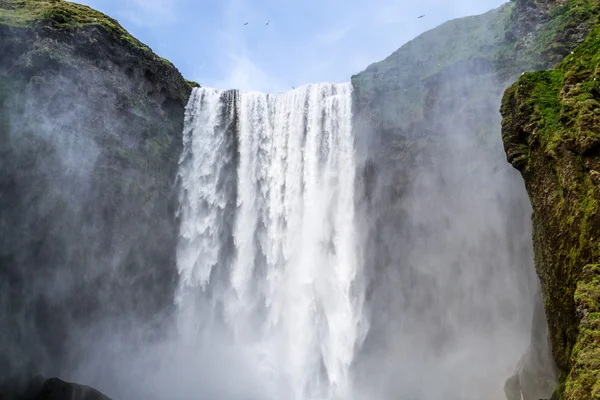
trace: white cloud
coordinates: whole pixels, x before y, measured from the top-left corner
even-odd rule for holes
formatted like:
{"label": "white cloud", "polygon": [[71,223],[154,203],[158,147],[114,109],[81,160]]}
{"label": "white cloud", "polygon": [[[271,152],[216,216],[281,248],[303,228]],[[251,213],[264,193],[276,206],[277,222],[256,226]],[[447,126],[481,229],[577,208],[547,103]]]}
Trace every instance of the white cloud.
{"label": "white cloud", "polygon": [[343,26],[326,31],[317,34],[314,39],[314,44],[320,47],[329,47],[335,45],[348,36],[351,31],[351,26]]}
{"label": "white cloud", "polygon": [[264,92],[277,92],[290,89],[281,80],[274,76],[269,75],[265,70],[261,68],[254,62],[250,58],[243,56],[230,55],[224,75],[224,77],[216,82],[215,87],[222,89],[228,89],[232,88],[251,91],[256,90]]}

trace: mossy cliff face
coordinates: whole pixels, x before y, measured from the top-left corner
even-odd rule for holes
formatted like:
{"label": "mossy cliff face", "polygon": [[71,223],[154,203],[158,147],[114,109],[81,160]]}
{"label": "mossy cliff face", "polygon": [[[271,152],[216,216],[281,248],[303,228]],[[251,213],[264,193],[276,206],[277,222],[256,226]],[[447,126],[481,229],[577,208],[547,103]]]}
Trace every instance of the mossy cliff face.
{"label": "mossy cliff face", "polygon": [[49,374],[67,373],[74,369],[105,330],[125,335],[134,327],[160,324],[172,306],[176,279],[175,254],[177,227],[175,216],[177,205],[176,177],[185,104],[194,84],[185,80],[171,63],[154,54],[149,48],[132,37],[114,20],[87,7],[63,1],[0,0],[0,252],[0,377],[27,372]]}
{"label": "mossy cliff face", "polygon": [[[502,135],[508,160],[520,171],[524,179],[533,209],[534,248],[536,269],[541,281],[548,322],[551,347],[563,383],[556,397],[568,399],[600,399],[598,384],[600,377],[598,346],[600,338],[600,326],[597,319],[600,291],[597,264],[600,260],[600,216],[598,208],[600,195],[600,25],[596,23],[584,42],[573,50],[554,70],[526,73],[506,91],[502,105]],[[596,10],[599,3],[589,2]]]}

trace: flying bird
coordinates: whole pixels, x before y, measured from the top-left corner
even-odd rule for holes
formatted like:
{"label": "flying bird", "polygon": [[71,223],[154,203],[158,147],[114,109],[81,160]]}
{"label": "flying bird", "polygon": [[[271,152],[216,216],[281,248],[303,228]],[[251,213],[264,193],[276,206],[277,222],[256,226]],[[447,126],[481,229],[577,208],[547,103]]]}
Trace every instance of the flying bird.
{"label": "flying bird", "polygon": [[270,21],[268,21],[265,25],[265,26],[269,25]]}
{"label": "flying bird", "polygon": [[424,17],[425,17],[425,15],[421,15],[417,18],[420,19]]}
{"label": "flying bird", "polygon": [[245,21],[244,26],[249,24],[247,23],[249,22],[246,22]]}

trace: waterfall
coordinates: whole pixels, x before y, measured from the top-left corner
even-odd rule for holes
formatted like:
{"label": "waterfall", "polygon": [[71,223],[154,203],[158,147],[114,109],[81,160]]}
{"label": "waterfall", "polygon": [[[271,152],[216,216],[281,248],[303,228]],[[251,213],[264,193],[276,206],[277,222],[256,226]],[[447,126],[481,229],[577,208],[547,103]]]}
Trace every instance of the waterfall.
{"label": "waterfall", "polygon": [[181,228],[177,257],[180,282],[178,301],[180,332],[191,341],[222,328],[230,342],[256,356],[256,364],[273,388],[273,397],[290,399],[347,398],[351,390],[350,369],[355,353],[365,336],[367,327],[362,315],[364,296],[360,246],[355,226],[354,185],[356,168],[352,127],[351,84],[309,84],[286,93],[274,94],[218,90],[206,88],[195,89],[186,110],[183,153],[180,162],[181,206],[179,213]]}

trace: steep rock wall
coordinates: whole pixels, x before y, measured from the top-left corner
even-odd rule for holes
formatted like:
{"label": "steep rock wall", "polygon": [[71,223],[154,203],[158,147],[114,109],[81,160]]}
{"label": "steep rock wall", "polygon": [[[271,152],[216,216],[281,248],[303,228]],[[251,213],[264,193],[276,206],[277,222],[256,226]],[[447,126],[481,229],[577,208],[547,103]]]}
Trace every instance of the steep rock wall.
{"label": "steep rock wall", "polygon": [[584,41],[553,70],[525,74],[505,92],[502,107],[502,132],[507,158],[522,173],[533,208],[534,245],[536,269],[541,281],[549,326],[551,346],[563,383],[555,397],[569,399],[591,399],[600,396],[598,385],[600,378],[597,347],[600,334],[598,314],[599,299],[597,263],[600,259],[598,201],[600,197],[600,130],[599,120],[600,92],[598,68],[600,60],[600,28],[597,24]]}
{"label": "steep rock wall", "polygon": [[66,374],[75,369],[91,347],[109,330],[114,335],[130,335],[133,327],[159,326],[172,306],[176,281],[175,252],[177,229],[175,214],[177,206],[176,174],[180,151],[184,110],[193,83],[185,81],[175,67],[128,34],[116,21],[87,7],[63,1],[0,0],[0,321],[0,376],[4,378],[25,373]]}

